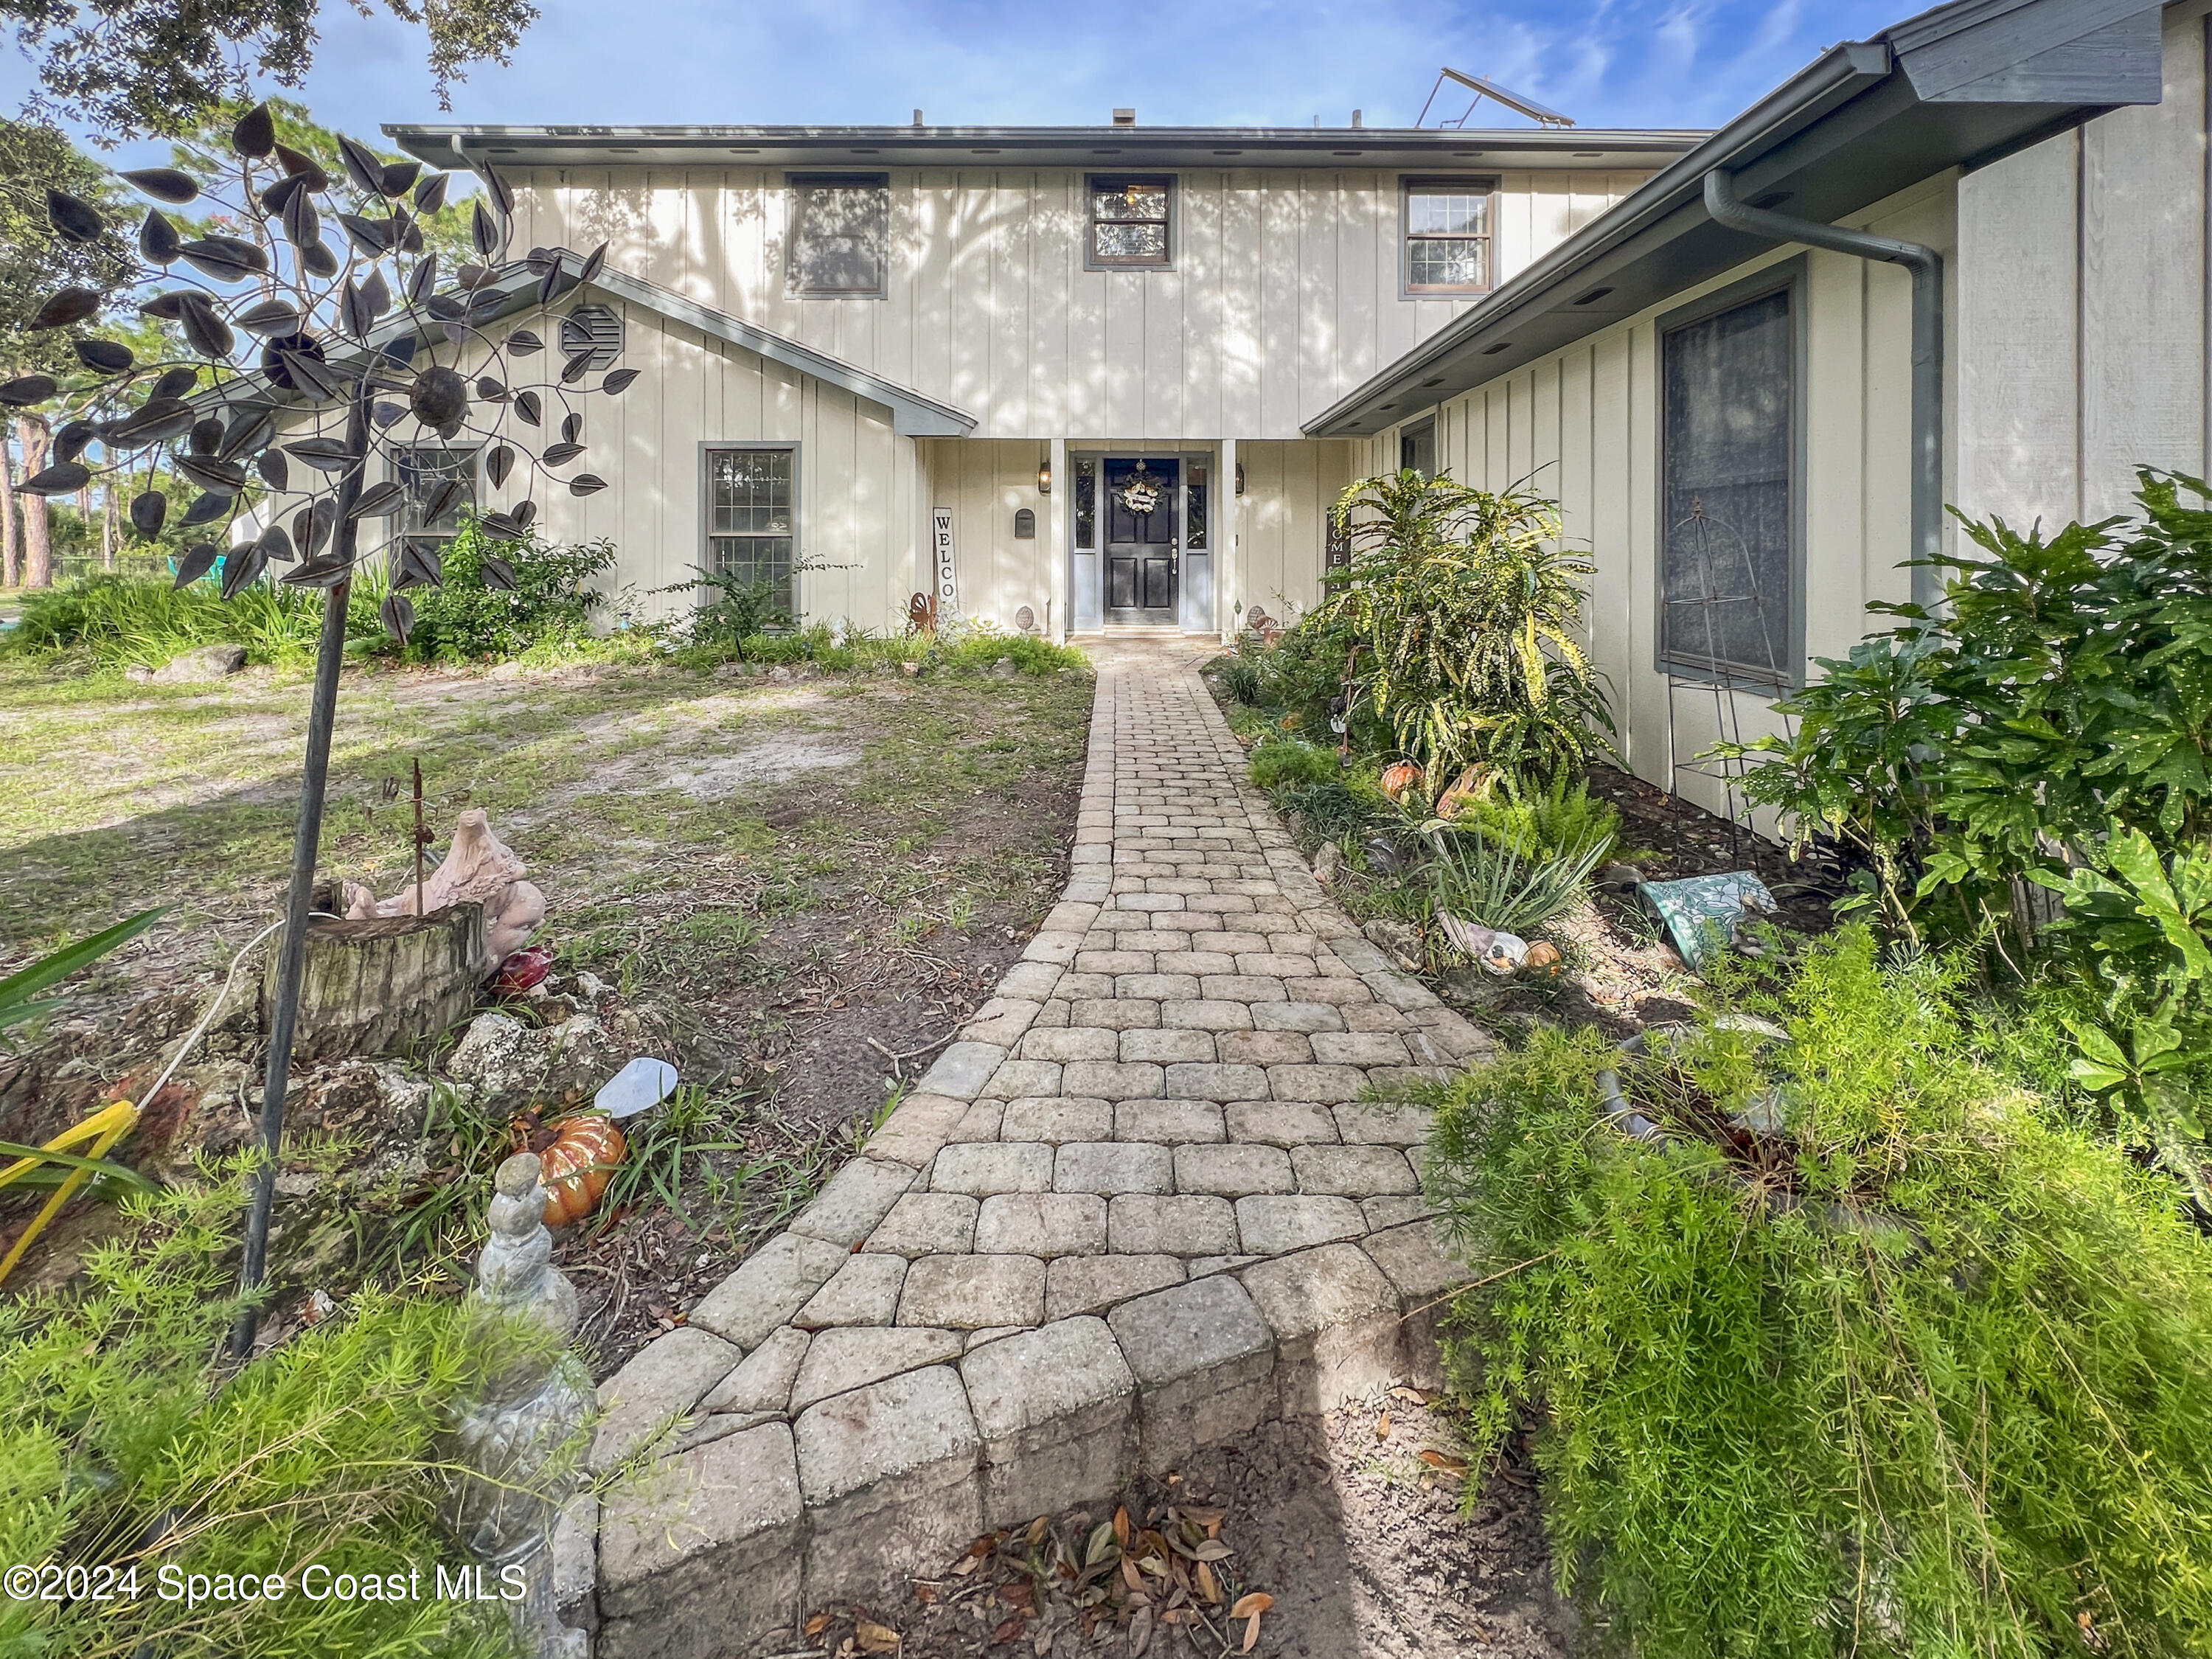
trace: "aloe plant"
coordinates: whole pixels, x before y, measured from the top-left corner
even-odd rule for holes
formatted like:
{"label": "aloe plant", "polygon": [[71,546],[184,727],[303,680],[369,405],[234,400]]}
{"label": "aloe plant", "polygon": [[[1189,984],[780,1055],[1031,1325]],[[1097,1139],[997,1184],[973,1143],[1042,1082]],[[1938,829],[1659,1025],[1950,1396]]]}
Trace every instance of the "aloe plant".
{"label": "aloe plant", "polygon": [[60,1006],[58,999],[43,999],[38,994],[78,971],[148,929],[163,913],[163,907],[155,907],[77,942],[61,947],[0,981],[0,1034],[39,1018]]}
{"label": "aloe plant", "polygon": [[1595,835],[1548,858],[1526,859],[1509,842],[1487,836],[1480,830],[1456,830],[1438,822],[1425,827],[1425,835],[1435,855],[1430,865],[1435,908],[1483,927],[1524,937],[1577,905],[1587,893],[1591,875],[1612,847],[1611,835]]}

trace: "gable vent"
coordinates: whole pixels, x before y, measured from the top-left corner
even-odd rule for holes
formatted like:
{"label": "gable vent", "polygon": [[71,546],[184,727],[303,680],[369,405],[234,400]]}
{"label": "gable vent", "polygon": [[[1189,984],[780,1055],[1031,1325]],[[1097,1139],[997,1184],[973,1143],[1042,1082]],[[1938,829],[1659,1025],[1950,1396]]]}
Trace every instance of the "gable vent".
{"label": "gable vent", "polygon": [[604,368],[616,362],[623,351],[623,335],[622,317],[614,310],[605,305],[591,304],[577,307],[560,320],[559,345],[563,357],[572,359],[580,354],[588,353],[592,369]]}

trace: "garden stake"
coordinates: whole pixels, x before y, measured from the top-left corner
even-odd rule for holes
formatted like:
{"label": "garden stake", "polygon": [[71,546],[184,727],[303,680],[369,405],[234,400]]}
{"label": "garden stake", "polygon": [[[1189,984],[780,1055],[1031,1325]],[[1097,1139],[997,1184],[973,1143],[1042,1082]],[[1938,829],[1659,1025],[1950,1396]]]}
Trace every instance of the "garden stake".
{"label": "garden stake", "polygon": [[413,763],[413,836],[416,898],[416,916],[423,915],[424,852],[429,838],[424,825],[422,772],[418,757]]}
{"label": "garden stake", "polygon": [[[353,560],[357,543],[357,521],[353,514],[366,468],[371,388],[366,376],[350,399],[345,442],[352,459],[337,489],[334,555],[349,572],[328,588],[319,644],[300,805],[270,1033],[270,1045],[259,1126],[264,1158],[255,1176],[244,1243],[240,1290],[249,1297],[263,1283],[286,1094],[301,991],[339,672],[344,651]],[[242,1308],[231,1333],[230,1354],[239,1361],[250,1358],[258,1327],[258,1309],[250,1302]]]}

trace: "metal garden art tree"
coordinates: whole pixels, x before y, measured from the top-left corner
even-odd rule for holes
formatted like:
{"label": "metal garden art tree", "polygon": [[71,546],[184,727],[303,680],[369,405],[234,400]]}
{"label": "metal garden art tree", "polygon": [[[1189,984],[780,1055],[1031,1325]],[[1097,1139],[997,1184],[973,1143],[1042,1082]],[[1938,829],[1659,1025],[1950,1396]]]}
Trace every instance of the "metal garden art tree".
{"label": "metal garden art tree", "polygon": [[[512,198],[489,170],[471,219],[477,261],[443,276],[418,221],[443,205],[450,175],[382,161],[361,144],[339,140],[349,198],[314,161],[280,143],[265,104],[244,115],[231,135],[236,169],[216,193],[178,169],[151,168],[118,175],[153,202],[137,233],[141,283],[159,285],[139,310],[167,323],[184,350],[173,360],[144,363],[120,342],[81,334],[71,341],[81,374],[22,376],[0,385],[0,406],[45,409],[56,428],[52,463],[18,487],[44,495],[72,494],[101,473],[148,478],[129,508],[133,532],[148,539],[163,532],[170,502],[152,482],[161,464],[198,489],[178,524],[203,533],[176,562],[179,586],[216,575],[227,599],[262,580],[323,591],[325,597],[260,1126],[268,1158],[258,1175],[245,1240],[244,1287],[262,1282],[350,586],[364,561],[385,553],[392,583],[380,612],[386,630],[404,641],[415,619],[409,588],[441,584],[439,550],[392,533],[411,495],[396,465],[394,429],[484,440],[484,477],[492,489],[523,497],[478,520],[496,538],[522,538],[537,514],[528,489],[583,454],[583,398],[623,391],[636,371],[607,368],[588,341],[545,380],[521,386],[509,365],[544,349],[539,337],[519,327],[496,340],[488,326],[589,283],[605,257],[539,248],[513,264],[503,258]],[[73,330],[95,321],[101,300],[90,289],[66,286],[44,302],[31,327]],[[77,197],[50,190],[48,213],[62,237],[83,243],[103,234],[101,213]],[[426,523],[453,510],[465,490],[456,479],[416,500]],[[200,201],[215,208],[210,225],[186,230],[166,210]],[[495,556],[482,562],[487,584],[513,587],[510,565]],[[553,439],[537,450],[500,436],[514,426]],[[580,496],[605,487],[587,472],[557,481]],[[236,1352],[251,1347],[255,1316],[249,1310],[233,1337]],[[280,519],[279,498],[299,498],[297,508]]]}

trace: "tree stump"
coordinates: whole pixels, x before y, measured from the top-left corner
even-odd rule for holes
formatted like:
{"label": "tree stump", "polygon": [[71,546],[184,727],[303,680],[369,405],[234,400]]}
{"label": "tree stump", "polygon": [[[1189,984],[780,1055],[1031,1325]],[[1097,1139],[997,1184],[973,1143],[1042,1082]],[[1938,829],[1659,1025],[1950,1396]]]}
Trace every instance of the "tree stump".
{"label": "tree stump", "polygon": [[[294,1049],[296,1060],[311,1063],[392,1053],[434,1036],[468,1016],[486,970],[485,921],[482,905],[465,902],[419,918],[410,915],[354,920],[318,919],[310,923]],[[262,988],[261,1010],[264,1030],[274,1005],[277,953],[272,951]]]}

